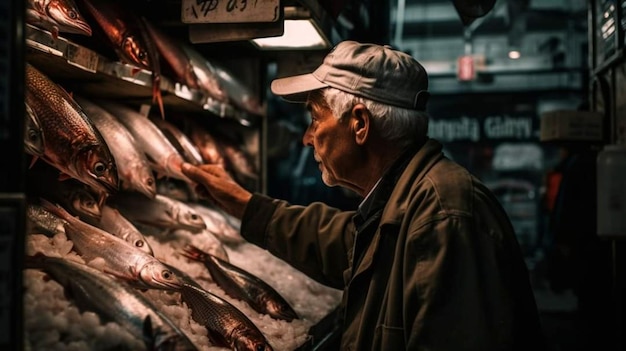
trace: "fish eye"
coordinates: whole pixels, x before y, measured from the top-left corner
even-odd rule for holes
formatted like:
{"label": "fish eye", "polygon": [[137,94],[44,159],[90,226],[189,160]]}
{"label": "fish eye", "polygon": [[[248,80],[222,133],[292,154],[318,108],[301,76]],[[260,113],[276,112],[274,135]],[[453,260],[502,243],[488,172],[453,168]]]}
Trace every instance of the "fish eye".
{"label": "fish eye", "polygon": [[69,18],[74,20],[78,18],[78,16],[76,12],[72,10],[71,10],[67,12]]}
{"label": "fish eye", "polygon": [[152,186],[154,183],[154,179],[152,178],[148,178],[146,181],[147,185]]}
{"label": "fish eye", "polygon": [[167,270],[163,270],[162,273],[162,277],[165,279],[171,279],[173,274],[172,273],[171,271]]}
{"label": "fish eye", "polygon": [[139,240],[135,242],[135,246],[138,247],[143,247],[144,245],[144,244],[143,240]]}
{"label": "fish eye", "polygon": [[28,132],[28,136],[29,140],[34,141],[38,140],[39,139],[37,131],[32,129],[29,129]]}
{"label": "fish eye", "polygon": [[94,165],[93,169],[95,174],[99,176],[104,174],[104,173],[106,170],[106,165],[102,162],[98,162]]}
{"label": "fish eye", "polygon": [[139,51],[137,55],[138,58],[143,61],[144,60],[146,59],[147,55],[148,54],[144,51]]}
{"label": "fish eye", "polygon": [[195,214],[191,214],[191,219],[194,220],[198,220],[199,218],[199,216]]}
{"label": "fish eye", "polygon": [[263,351],[265,350],[265,346],[263,345],[257,345],[256,347],[256,351]]}

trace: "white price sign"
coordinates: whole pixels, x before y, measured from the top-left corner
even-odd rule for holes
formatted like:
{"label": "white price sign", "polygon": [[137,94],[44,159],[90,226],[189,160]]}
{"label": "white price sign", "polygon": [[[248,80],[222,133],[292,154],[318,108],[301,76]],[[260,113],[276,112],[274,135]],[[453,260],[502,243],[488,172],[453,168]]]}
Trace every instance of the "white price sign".
{"label": "white price sign", "polygon": [[182,0],[182,4],[181,19],[183,23],[236,23],[259,22],[274,22],[279,19],[280,11],[280,0]]}

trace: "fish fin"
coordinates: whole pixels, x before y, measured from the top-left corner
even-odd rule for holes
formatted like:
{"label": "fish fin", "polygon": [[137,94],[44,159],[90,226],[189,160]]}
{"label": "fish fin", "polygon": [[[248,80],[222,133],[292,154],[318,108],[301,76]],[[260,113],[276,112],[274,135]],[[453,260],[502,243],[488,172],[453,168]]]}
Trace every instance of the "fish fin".
{"label": "fish fin", "polygon": [[35,164],[38,159],[38,156],[33,156],[33,158],[31,160],[30,164],[28,168],[31,169],[32,169],[32,168]]}
{"label": "fish fin", "polygon": [[60,181],[65,181],[69,179],[71,179],[73,178],[69,175],[65,173],[63,173],[61,172],[58,179]]}
{"label": "fish fin", "polygon": [[156,340],[152,323],[151,316],[147,315],[144,320],[142,331],[143,335],[144,342],[147,350],[151,351],[153,350],[157,350]]}
{"label": "fish fin", "polygon": [[160,76],[157,74],[153,73],[153,83],[152,81],[153,87],[153,103],[157,103],[158,104],[162,119],[165,119],[164,107],[163,103],[163,99],[160,87]]}

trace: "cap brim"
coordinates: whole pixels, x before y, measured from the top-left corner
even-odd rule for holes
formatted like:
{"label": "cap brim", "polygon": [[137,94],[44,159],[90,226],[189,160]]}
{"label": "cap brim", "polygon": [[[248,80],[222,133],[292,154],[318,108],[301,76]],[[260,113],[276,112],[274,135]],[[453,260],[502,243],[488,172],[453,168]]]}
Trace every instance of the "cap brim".
{"label": "cap brim", "polygon": [[309,92],[327,87],[328,85],[320,81],[311,74],[306,74],[288,77],[276,79],[271,82],[271,90],[273,94],[280,96],[284,99],[291,102],[305,102]]}

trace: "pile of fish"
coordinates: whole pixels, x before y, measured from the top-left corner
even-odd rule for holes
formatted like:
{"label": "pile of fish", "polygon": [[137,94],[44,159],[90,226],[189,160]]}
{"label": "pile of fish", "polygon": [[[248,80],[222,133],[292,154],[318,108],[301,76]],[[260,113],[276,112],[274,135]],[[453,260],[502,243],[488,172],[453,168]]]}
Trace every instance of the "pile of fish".
{"label": "pile of fish", "polygon": [[240,83],[228,69],[216,62],[211,62],[190,45],[172,37],[160,29],[138,11],[139,6],[132,7],[132,2],[117,0],[43,0],[27,0],[26,22],[32,25],[51,32],[54,39],[58,38],[60,32],[89,37],[93,42],[93,47],[97,47],[102,43],[114,52],[120,62],[151,72],[153,103],[157,104],[162,117],[166,116],[161,93],[161,81],[162,67],[168,72],[170,79],[187,87],[201,92],[211,101],[230,103],[245,112],[255,115],[264,115],[264,108],[260,101],[248,87]]}
{"label": "pile of fish", "polygon": [[[33,159],[27,174],[27,243],[25,279],[25,339],[30,350],[204,350],[224,348],[235,350],[294,350],[306,341],[308,329],[333,309],[339,303],[339,292],[318,285],[265,251],[244,242],[240,235],[238,221],[208,203],[199,201],[192,190],[194,185],[181,171],[182,162],[198,163],[215,162],[203,155],[216,156],[225,167],[241,161],[217,146],[216,141],[209,146],[196,140],[220,140],[212,137],[200,137],[203,128],[194,128],[195,138],[190,137],[172,121],[142,115],[131,107],[117,102],[71,95],[35,67],[26,63],[26,83],[24,149]],[[236,175],[239,168],[230,166],[229,170]]]}

